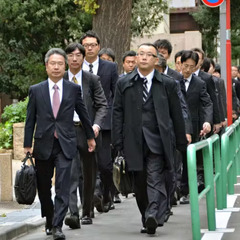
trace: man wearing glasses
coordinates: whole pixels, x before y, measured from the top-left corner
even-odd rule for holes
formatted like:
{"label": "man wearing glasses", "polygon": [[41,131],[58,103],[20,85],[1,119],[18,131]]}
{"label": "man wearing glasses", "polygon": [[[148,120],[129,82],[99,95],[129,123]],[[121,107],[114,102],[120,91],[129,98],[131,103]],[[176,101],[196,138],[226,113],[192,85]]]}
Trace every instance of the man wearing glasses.
{"label": "man wearing glasses", "polygon": [[129,171],[133,171],[134,179],[134,191],[136,195],[136,201],[142,217],[142,223],[143,227],[140,232],[143,233],[154,234],[158,226],[163,226],[167,207],[167,196],[165,182],[165,170],[173,168],[173,142],[171,132],[175,131],[177,149],[185,149],[187,144],[183,117],[179,98],[177,94],[177,83],[168,77],[153,69],[159,60],[157,56],[157,49],[152,43],[145,43],[140,45],[137,54],[137,68],[131,73],[123,77],[117,82],[114,103],[113,102],[112,131],[112,141],[114,148],[125,156]]}
{"label": "man wearing glasses", "polygon": [[[181,58],[181,67],[184,80],[182,79],[180,82],[182,90],[184,96],[190,112],[192,124],[193,131],[192,132],[192,143],[199,141],[201,137],[206,136],[211,130],[211,125],[213,121],[213,104],[209,95],[207,91],[206,83],[199,77],[193,74],[196,67],[199,61],[199,57],[197,53],[191,50],[183,51]],[[181,192],[182,196],[180,199],[180,204],[188,204],[189,202],[188,174],[187,169],[187,153],[183,151],[183,168],[182,173]]]}
{"label": "man wearing glasses", "polygon": [[[80,228],[79,213],[77,197],[77,189],[79,189],[82,205],[82,218],[81,220],[82,224],[92,224],[91,212],[96,179],[97,165],[95,152],[88,152],[87,146],[86,135],[83,128],[81,120],[75,113],[73,118],[77,139],[77,147],[78,151],[76,155],[73,159],[71,171],[71,181],[69,205],[70,213],[71,215],[65,219],[65,224],[73,229]],[[107,113],[107,102],[100,82],[99,77],[81,69],[85,54],[85,49],[80,43],[71,43],[66,47],[65,51],[67,55],[69,70],[64,74],[64,78],[81,86],[83,99],[85,103],[90,117],[97,145],[97,150],[101,142],[101,134],[100,130],[103,125],[104,119]]]}
{"label": "man wearing glasses", "polygon": [[111,147],[110,148],[111,140],[111,120],[112,104],[114,96],[115,88],[116,83],[118,79],[118,73],[116,64],[108,61],[103,60],[98,57],[98,53],[100,49],[100,40],[97,34],[92,31],[88,31],[81,37],[80,42],[85,48],[85,56],[83,64],[83,69],[92,73],[99,76],[108,104],[107,108],[108,112],[102,127],[102,146],[99,150],[97,155],[99,175],[96,182],[96,189],[94,195],[94,204],[99,212],[108,212],[110,208],[114,208],[112,201],[112,196],[111,190],[113,189],[112,170]]}

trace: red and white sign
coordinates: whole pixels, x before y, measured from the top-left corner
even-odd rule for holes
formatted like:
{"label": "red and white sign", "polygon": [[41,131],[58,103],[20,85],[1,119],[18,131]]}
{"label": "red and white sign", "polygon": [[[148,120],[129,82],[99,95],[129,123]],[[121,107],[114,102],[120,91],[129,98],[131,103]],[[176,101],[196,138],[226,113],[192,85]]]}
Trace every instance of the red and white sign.
{"label": "red and white sign", "polygon": [[202,0],[202,1],[206,6],[211,7],[217,7],[221,5],[224,1],[225,0]]}

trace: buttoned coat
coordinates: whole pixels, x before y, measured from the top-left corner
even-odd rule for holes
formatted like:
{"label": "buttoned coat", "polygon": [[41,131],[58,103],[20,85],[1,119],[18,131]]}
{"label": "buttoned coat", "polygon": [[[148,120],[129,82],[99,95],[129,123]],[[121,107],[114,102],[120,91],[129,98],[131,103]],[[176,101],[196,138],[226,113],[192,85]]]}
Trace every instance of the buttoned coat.
{"label": "buttoned coat", "polygon": [[208,93],[207,94],[206,84],[202,79],[194,75],[193,74],[187,91],[186,93],[185,88],[185,86],[183,82],[183,80],[181,80],[182,86],[182,91],[185,97],[191,116],[193,131],[192,138],[192,142],[196,142],[200,139],[199,135],[200,131],[202,128],[202,124],[205,122],[212,124],[213,120],[213,104],[210,97]]}
{"label": "buttoned coat", "polygon": [[48,160],[52,152],[54,140],[54,131],[56,130],[59,142],[66,158],[71,159],[75,156],[77,149],[76,134],[73,122],[74,109],[80,117],[81,120],[86,132],[87,139],[93,139],[94,135],[90,119],[88,113],[81,96],[81,90],[80,86],[63,79],[63,86],[62,99],[58,113],[56,118],[54,117],[52,109],[49,91],[49,85],[47,80],[35,85],[31,86],[29,90],[29,101],[27,109],[27,114],[25,128],[24,147],[32,147],[33,133],[34,135],[34,143],[33,156],[38,159],[43,160]]}
{"label": "buttoned coat", "polygon": [[[143,87],[142,82],[138,80],[139,76],[136,68],[132,73],[128,74],[120,79],[117,82],[113,106],[112,129],[112,141],[114,148],[119,151],[123,150],[130,171],[143,171],[143,144],[142,121]],[[153,99],[154,107],[160,135],[162,139],[166,168],[171,169],[173,166],[173,141],[171,132],[174,131],[176,139],[176,144],[178,149],[185,149],[187,143],[185,135],[185,127],[180,104],[179,98],[177,94],[177,83],[167,76],[162,74],[155,70],[152,82],[151,92]]]}

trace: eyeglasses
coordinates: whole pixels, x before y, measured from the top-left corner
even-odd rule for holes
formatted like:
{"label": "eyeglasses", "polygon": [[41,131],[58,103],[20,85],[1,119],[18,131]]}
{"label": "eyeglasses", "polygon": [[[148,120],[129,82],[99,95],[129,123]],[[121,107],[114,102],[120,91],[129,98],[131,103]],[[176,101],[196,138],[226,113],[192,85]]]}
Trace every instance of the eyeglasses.
{"label": "eyeglasses", "polygon": [[138,56],[143,57],[145,56],[149,58],[152,57],[156,57],[154,58],[158,57],[152,53],[148,52],[149,53],[141,52],[137,54]]}
{"label": "eyeglasses", "polygon": [[193,65],[183,64],[183,67],[187,69],[190,68],[188,69],[193,70],[196,66]]}
{"label": "eyeglasses", "polygon": [[58,65],[56,66],[62,66],[66,63],[64,62],[58,62],[52,61],[47,63],[52,66]]}
{"label": "eyeglasses", "polygon": [[78,59],[82,57],[82,54],[80,53],[76,53],[78,54],[70,54],[66,55],[69,56],[67,57],[71,59],[75,57]]}
{"label": "eyeglasses", "polygon": [[84,49],[85,48],[89,48],[89,47],[93,48],[99,45],[97,44],[99,43],[85,43],[87,44],[83,44]]}

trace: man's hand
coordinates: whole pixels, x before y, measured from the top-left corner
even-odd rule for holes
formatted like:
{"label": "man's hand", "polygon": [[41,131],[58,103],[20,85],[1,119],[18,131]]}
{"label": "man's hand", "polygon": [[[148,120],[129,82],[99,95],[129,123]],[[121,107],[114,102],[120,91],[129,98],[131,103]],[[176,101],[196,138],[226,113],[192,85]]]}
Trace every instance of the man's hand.
{"label": "man's hand", "polygon": [[30,147],[25,147],[24,150],[24,154],[27,154],[29,152],[31,155],[32,153],[32,148]]}
{"label": "man's hand", "polygon": [[186,134],[187,142],[188,140],[188,145],[191,144],[192,140],[192,138],[190,134]]}
{"label": "man's hand", "polygon": [[97,138],[99,134],[100,128],[97,124],[95,124],[92,126],[95,136],[95,138]]}
{"label": "man's hand", "polygon": [[206,122],[203,124],[203,128],[200,132],[200,136],[204,136],[211,131],[211,127],[210,123]]}
{"label": "man's hand", "polygon": [[215,134],[219,133],[222,127],[222,123],[218,123],[220,124],[214,124],[213,129],[213,131]]}
{"label": "man's hand", "polygon": [[93,152],[95,150],[96,144],[94,137],[93,139],[88,139],[87,142],[88,146],[88,150],[89,152]]}
{"label": "man's hand", "polygon": [[222,122],[222,126],[225,127],[227,126],[227,120],[226,120]]}

